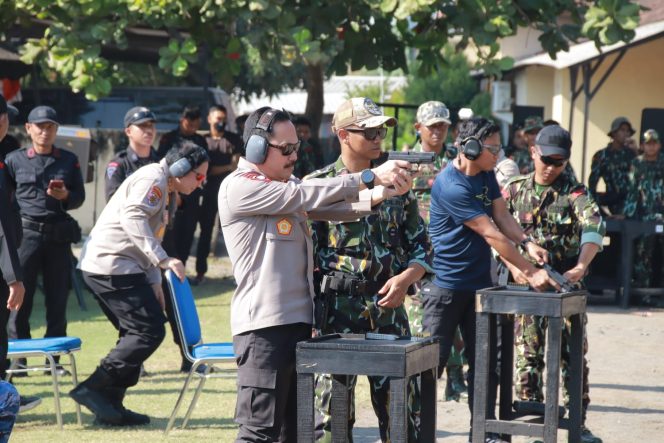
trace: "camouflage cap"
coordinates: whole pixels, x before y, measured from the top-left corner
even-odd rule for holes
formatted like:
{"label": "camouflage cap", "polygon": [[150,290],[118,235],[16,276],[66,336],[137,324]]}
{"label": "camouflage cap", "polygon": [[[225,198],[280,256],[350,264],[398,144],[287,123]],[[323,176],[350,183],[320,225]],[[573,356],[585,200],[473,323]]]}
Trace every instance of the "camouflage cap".
{"label": "camouflage cap", "polygon": [[535,130],[539,130],[544,127],[543,123],[543,119],[539,116],[528,116],[524,121],[523,130],[527,133]]}
{"label": "camouflage cap", "polygon": [[632,126],[630,121],[625,117],[618,117],[613,120],[611,124],[611,128],[608,134],[610,136],[624,124],[628,125],[630,133],[630,135],[634,135],[635,131]]}
{"label": "camouflage cap", "polygon": [[362,128],[371,128],[386,125],[391,127],[397,125],[397,120],[393,117],[385,116],[377,105],[371,99],[362,97],[354,97],[342,103],[337,109],[333,117],[332,126],[334,131],[351,126],[356,126]]}
{"label": "camouflage cap", "polygon": [[445,104],[439,101],[429,101],[420,105],[417,111],[417,122],[426,126],[430,126],[441,122],[451,124],[449,109],[445,105]]}
{"label": "camouflage cap", "polygon": [[652,141],[657,142],[661,141],[659,135],[657,131],[653,129],[649,129],[645,131],[643,135],[643,139],[644,143],[647,143]]}

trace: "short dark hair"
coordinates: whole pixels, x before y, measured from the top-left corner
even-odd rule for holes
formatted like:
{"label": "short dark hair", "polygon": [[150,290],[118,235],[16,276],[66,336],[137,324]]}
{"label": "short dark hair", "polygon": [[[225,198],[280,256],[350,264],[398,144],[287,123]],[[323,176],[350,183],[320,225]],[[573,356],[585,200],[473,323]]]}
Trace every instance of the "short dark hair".
{"label": "short dark hair", "polygon": [[474,117],[460,123],[458,136],[456,141],[460,144],[464,140],[470,137],[475,137],[482,141],[495,133],[500,133],[500,127],[494,123],[492,121],[482,117]]}
{"label": "short dark hair", "polygon": [[219,111],[225,113],[223,114],[228,114],[227,109],[224,105],[220,104],[216,104],[209,107],[208,114],[211,114],[212,112]]}
{"label": "short dark hair", "polygon": [[189,120],[196,120],[201,118],[201,111],[199,106],[195,105],[188,105],[183,108],[183,109],[181,113],[181,118],[183,118]]}
{"label": "short dark hair", "polygon": [[291,121],[290,115],[284,111],[277,110],[272,120],[270,128],[266,131],[256,128],[256,126],[262,115],[269,110],[274,109],[266,106],[258,109],[249,115],[246,121],[243,135],[243,139],[245,143],[248,141],[251,135],[256,134],[261,135],[267,138],[272,131],[274,124],[283,121]]}
{"label": "short dark hair", "polygon": [[303,116],[298,116],[300,117],[295,118],[293,122],[295,126],[300,126],[298,125],[307,126],[310,128],[313,126],[311,122],[307,117]]}
{"label": "short dark hair", "polygon": [[202,164],[209,161],[209,157],[206,149],[190,140],[181,139],[181,140],[174,144],[172,148],[166,153],[165,157],[166,163],[170,166],[182,158],[188,158],[192,166],[193,170]]}
{"label": "short dark hair", "polygon": [[553,119],[548,119],[550,120],[546,120],[543,122],[543,126],[554,126],[552,125],[560,126],[560,125],[557,121]]}

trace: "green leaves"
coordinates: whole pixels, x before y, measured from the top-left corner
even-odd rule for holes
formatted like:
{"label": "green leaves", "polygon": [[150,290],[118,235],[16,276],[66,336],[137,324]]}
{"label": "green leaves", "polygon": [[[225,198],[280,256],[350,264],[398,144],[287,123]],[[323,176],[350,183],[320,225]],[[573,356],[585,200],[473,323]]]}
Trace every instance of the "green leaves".
{"label": "green leaves", "polygon": [[148,27],[157,30],[168,30],[173,37],[159,51],[159,67],[172,78],[194,80],[199,71],[190,72],[191,64],[204,59],[208,71],[221,84],[242,89],[241,94],[265,91],[273,92],[287,85],[303,85],[307,66],[323,66],[327,74],[365,69],[408,70],[406,56],[417,59],[418,72],[427,76],[450,66],[451,52],[442,50],[449,44],[457,51],[474,50],[488,73],[497,76],[513,66],[513,59],[501,58],[499,43],[502,38],[513,35],[520,26],[528,26],[541,32],[540,44],[552,56],[585,36],[600,46],[631,39],[639,23],[640,6],[633,0],[598,0],[582,2],[575,0],[471,0],[442,2],[433,0],[339,0],[332,2],[306,0],[14,0],[8,13],[0,19],[0,29],[19,22],[29,26],[34,18],[47,20],[49,25],[42,38],[27,40],[20,52],[26,63],[39,63],[48,80],[69,83],[73,89],[84,91],[91,97],[98,97],[110,90],[111,82],[122,82],[123,69],[113,69],[101,58],[102,48],[122,49],[127,47],[127,27]]}
{"label": "green leaves", "polygon": [[34,64],[40,56],[44,53],[48,51],[48,42],[46,38],[42,38],[40,39],[28,39],[21,49],[21,61],[27,64]]}
{"label": "green leaves", "polygon": [[189,64],[194,63],[197,59],[197,49],[196,44],[191,38],[187,38],[181,43],[175,39],[170,39],[168,45],[159,50],[160,59],[159,60],[159,67],[167,71],[170,71],[173,76],[178,77],[185,76],[188,72]]}
{"label": "green leaves", "polygon": [[627,41],[634,37],[634,31],[638,26],[640,20],[639,13],[641,8],[638,4],[632,3],[628,0],[599,0],[596,5],[589,7],[584,17],[585,21],[581,29],[581,34],[593,40],[598,48],[602,46],[610,45],[622,41]]}
{"label": "green leaves", "polygon": [[[308,28],[301,27],[295,28],[295,32],[291,35],[295,43],[295,48],[304,59],[306,63],[312,65],[320,63],[324,59],[324,55],[321,50],[321,42],[313,39],[311,31]],[[284,57],[282,62],[286,66],[290,66],[294,61],[296,57],[292,50],[292,46],[286,44],[282,53]]]}

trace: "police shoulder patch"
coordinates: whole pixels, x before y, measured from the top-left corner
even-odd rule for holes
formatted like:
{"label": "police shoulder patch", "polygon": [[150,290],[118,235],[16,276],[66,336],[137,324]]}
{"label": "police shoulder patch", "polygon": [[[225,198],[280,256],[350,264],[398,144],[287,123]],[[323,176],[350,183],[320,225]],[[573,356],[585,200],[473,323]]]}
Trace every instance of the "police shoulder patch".
{"label": "police shoulder patch", "polygon": [[108,165],[106,172],[107,176],[109,179],[113,176],[119,165],[117,162],[110,162]]}
{"label": "police shoulder patch", "polygon": [[271,180],[257,171],[250,171],[240,174],[240,176],[248,179],[257,181],[270,182]]}
{"label": "police shoulder patch", "polygon": [[162,190],[157,186],[153,186],[148,193],[145,198],[145,203],[151,207],[155,207],[160,204],[161,200],[163,196]]}

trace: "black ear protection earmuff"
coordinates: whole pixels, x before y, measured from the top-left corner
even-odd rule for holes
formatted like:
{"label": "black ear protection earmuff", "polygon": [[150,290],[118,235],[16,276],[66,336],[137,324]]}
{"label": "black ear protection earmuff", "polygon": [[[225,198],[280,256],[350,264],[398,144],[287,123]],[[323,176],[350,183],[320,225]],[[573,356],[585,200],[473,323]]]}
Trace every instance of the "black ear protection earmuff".
{"label": "black ear protection earmuff", "polygon": [[276,114],[280,111],[276,109],[268,109],[262,114],[245,145],[245,156],[248,161],[255,164],[260,164],[264,163],[268,153],[269,142],[266,136],[270,132],[272,123]]}
{"label": "black ear protection earmuff", "polygon": [[461,143],[461,151],[467,159],[472,160],[476,160],[481,154],[483,149],[482,144],[479,138],[472,136],[464,139]]}
{"label": "black ear protection earmuff", "polygon": [[482,138],[487,129],[492,125],[488,124],[481,129],[476,136],[471,136],[466,138],[461,141],[461,151],[465,156],[469,160],[476,160],[481,154],[483,150]]}

